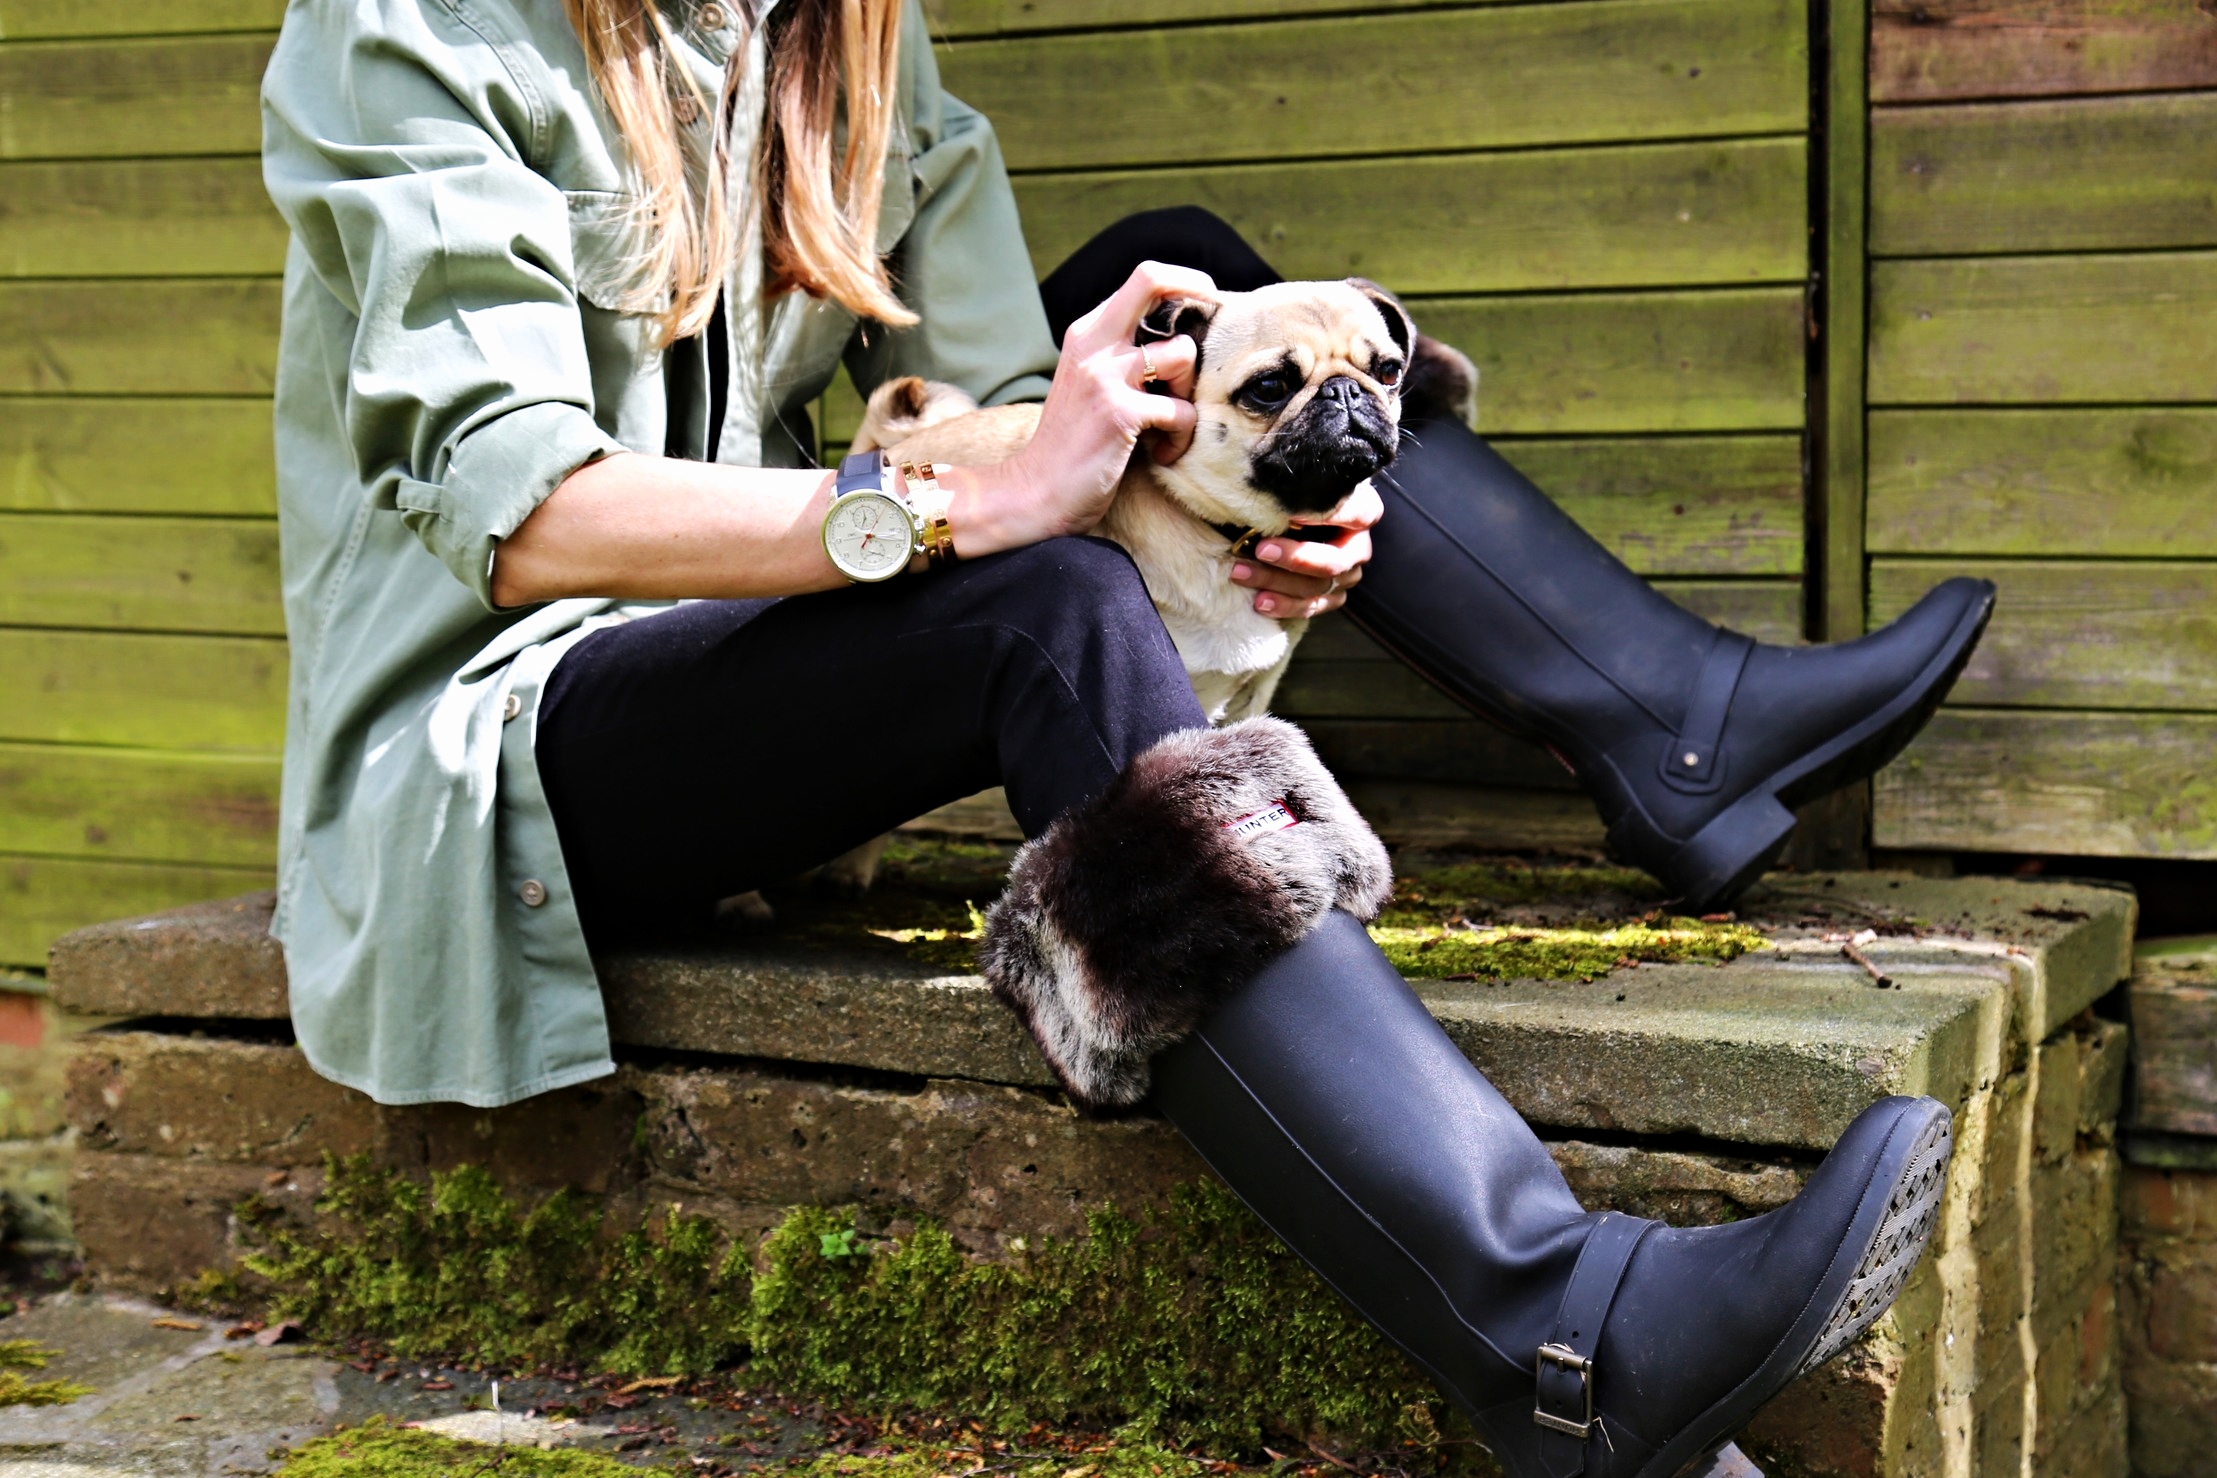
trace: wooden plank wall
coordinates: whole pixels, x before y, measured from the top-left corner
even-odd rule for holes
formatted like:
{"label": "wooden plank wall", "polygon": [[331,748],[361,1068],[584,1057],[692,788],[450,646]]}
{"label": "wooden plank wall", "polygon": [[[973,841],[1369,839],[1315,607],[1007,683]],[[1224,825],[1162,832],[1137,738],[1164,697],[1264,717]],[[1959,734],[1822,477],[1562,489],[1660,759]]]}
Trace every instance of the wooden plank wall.
{"label": "wooden plank wall", "polygon": [[1894,615],[1933,579],[1962,569],[1996,580],[2002,594],[1992,629],[1946,710],[1876,788],[1875,839],[1883,847],[2212,858],[2217,851],[2217,432],[2217,10],[2190,0],[1878,0],[1871,49],[1868,552],[1872,619]]}
{"label": "wooden plank wall", "polygon": [[84,922],[262,886],[271,878],[286,679],[268,420],[284,233],[259,184],[256,84],[282,7],[278,0],[171,0],[157,7],[88,0],[0,0],[0,511],[0,964],[39,964],[51,935]]}
{"label": "wooden plank wall", "polygon": [[[1805,293],[1807,271],[1809,60],[1806,8],[1797,0],[1561,0],[1534,4],[1404,3],[1333,16],[1324,1],[1204,0],[1137,6],[1105,0],[940,0],[933,8],[946,84],[995,119],[1016,183],[1034,264],[1042,276],[1099,228],[1132,211],[1192,202],[1227,218],[1289,277],[1371,276],[1403,296],[1425,329],[1464,348],[1481,365],[1480,428],[1600,537],[1685,604],[1774,641],[1803,632]],[[1300,721],[1374,808],[1437,811],[1464,835],[1510,844],[1597,843],[1599,823],[1568,777],[1547,755],[1467,717],[1338,619],[1316,626],[1279,695],[1278,710]],[[824,415],[827,441],[844,441],[857,408],[836,391]]]}
{"label": "wooden plank wall", "polygon": [[[1407,295],[1422,322],[1482,363],[1482,424],[1600,535],[1684,602],[1762,635],[1790,640],[1801,631],[1808,44],[1801,0],[1562,0],[1533,4],[1247,0],[944,0],[937,15],[949,85],[999,121],[1042,268],[1123,211],[1195,200],[1227,216],[1292,275],[1370,274]],[[269,879],[286,682],[267,424],[284,234],[259,184],[256,83],[282,8],[277,0],[0,0],[0,523],[0,963],[38,963],[52,934],[80,923],[250,887]],[[1592,812],[1550,761],[1467,720],[1347,630],[1326,626],[1307,647],[1284,701],[1348,771],[1404,787],[1377,800],[1441,811],[1440,784],[1506,786],[1481,805],[1465,789],[1447,811],[1508,841],[1593,840]]]}

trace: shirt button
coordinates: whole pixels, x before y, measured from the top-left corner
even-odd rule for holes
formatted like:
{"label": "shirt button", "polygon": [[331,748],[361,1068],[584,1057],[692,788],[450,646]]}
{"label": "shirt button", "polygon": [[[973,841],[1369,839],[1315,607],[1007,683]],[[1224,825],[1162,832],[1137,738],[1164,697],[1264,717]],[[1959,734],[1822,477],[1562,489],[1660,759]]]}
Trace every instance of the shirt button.
{"label": "shirt button", "polygon": [[712,1],[702,6],[698,12],[698,22],[704,28],[710,30],[720,29],[726,24],[727,18],[724,7]]}
{"label": "shirt button", "polygon": [[544,884],[536,879],[525,880],[519,889],[519,896],[527,906],[535,908],[541,906],[547,900],[548,892]]}
{"label": "shirt button", "polygon": [[520,697],[513,692],[505,696],[503,707],[503,722],[515,719],[520,715],[522,707]]}

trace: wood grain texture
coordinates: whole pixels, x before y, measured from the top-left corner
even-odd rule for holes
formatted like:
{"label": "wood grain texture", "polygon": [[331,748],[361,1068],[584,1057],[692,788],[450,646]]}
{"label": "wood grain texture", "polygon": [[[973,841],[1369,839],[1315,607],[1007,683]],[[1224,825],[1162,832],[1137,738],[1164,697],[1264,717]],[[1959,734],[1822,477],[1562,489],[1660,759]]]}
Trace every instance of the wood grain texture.
{"label": "wood grain texture", "polygon": [[45,278],[231,276],[282,272],[288,231],[265,194],[257,158],[213,159],[41,162],[0,165],[0,276]]}
{"label": "wood grain texture", "polygon": [[1479,427],[1489,435],[1728,431],[1801,428],[1804,410],[1804,301],[1799,288],[1429,300],[1410,304],[1426,331],[1464,349],[1480,367]]}
{"label": "wood grain texture", "polygon": [[1246,19],[1274,19],[1286,16],[1359,10],[1382,11],[1466,4],[1471,0],[1369,0],[1361,5],[1345,0],[924,0],[927,20],[934,38],[970,38],[1064,30],[1137,28],[1141,26]]}
{"label": "wood grain texture", "polygon": [[1013,170],[1026,171],[1798,132],[1806,130],[1806,33],[1803,7],[1784,0],[1585,0],[1578,2],[973,42],[944,47],[939,61],[947,87],[994,120]]}
{"label": "wood grain texture", "polygon": [[2138,1129],[2217,1137],[2217,985],[2206,970],[2155,959],[2141,959],[2130,983],[2133,1123]]}
{"label": "wood grain texture", "polygon": [[152,748],[276,753],[283,745],[288,669],[286,643],[272,638],[183,636],[0,628],[0,691],[12,699],[0,705],[0,739]]}
{"label": "wood grain texture", "polygon": [[1417,781],[1372,778],[1355,780],[1346,787],[1351,800],[1380,836],[1396,844],[1502,850],[1559,850],[1598,854],[1605,842],[1605,830],[1589,799],[1577,791],[1484,788]]}
{"label": "wood grain texture", "polygon": [[0,852],[269,868],[275,864],[279,769],[276,756],[202,755],[161,751],[0,743]]}
{"label": "wood grain texture", "polygon": [[2129,403],[2217,400],[2217,365],[2210,352],[2217,339],[2217,252],[1881,262],[1872,269],[1870,397],[1873,404]]}
{"label": "wood grain texture", "polygon": [[1801,574],[1804,541],[1801,448],[1798,438],[1785,436],[1593,438],[1501,442],[1497,449],[1629,566],[1647,576],[1749,576]]}
{"label": "wood grain texture", "polygon": [[75,929],[108,920],[136,916],[274,886],[275,878],[271,869],[105,861],[88,859],[0,855],[0,964],[43,968],[51,941]]}
{"label": "wood grain texture", "polygon": [[273,391],[281,288],[274,279],[166,281],[0,283],[0,394],[226,395],[267,396]]}
{"label": "wood grain texture", "polygon": [[1876,559],[1870,572],[1873,625],[1892,619],[1939,579],[1960,574],[1990,579],[1999,587],[1995,615],[1949,699],[1968,706],[2217,711],[2217,563],[2157,561],[2111,562],[2076,560],[1970,561]]}
{"label": "wood grain texture", "polygon": [[1877,775],[1873,844],[1890,848],[2172,858],[2217,858],[2217,772],[2208,761],[2217,750],[2217,716],[2194,714],[2072,713],[2033,710],[1942,709],[1901,759]]}
{"label": "wood grain texture", "polygon": [[2131,92],[2217,86],[2217,16],[2193,0],[1877,0],[1872,15],[1870,86],[1875,102],[1899,102]]}
{"label": "wood grain texture", "polygon": [[260,149],[259,82],[275,37],[261,33],[167,38],[12,43],[0,49],[0,159],[47,159],[234,154],[255,155]]}
{"label": "wood grain texture", "polygon": [[241,515],[275,515],[276,503],[270,403],[251,399],[127,399],[22,397],[0,403],[0,509],[21,511]]}
{"label": "wood grain texture", "polygon": [[[1833,0],[1825,7],[1829,39],[1824,62],[1823,256],[1813,291],[1818,353],[1813,356],[1810,419],[1812,479],[1810,531],[1816,546],[1810,554],[1815,590],[1816,634],[1837,641],[1862,631],[1866,467],[1867,275],[1869,127],[1869,0]],[[1819,823],[1802,839],[1805,853],[1856,862],[1864,841],[1858,794],[1818,811]]]}
{"label": "wood grain texture", "polygon": [[1912,410],[1875,412],[1870,419],[1871,463],[1869,542],[1873,553],[2146,557],[2217,557],[2217,409],[2136,408],[2116,410]]}
{"label": "wood grain texture", "polygon": [[1017,195],[1036,270],[1043,277],[1104,225],[1134,211],[1197,203],[1227,220],[1289,279],[1367,276],[1407,295],[1579,288],[1798,281],[1806,274],[1805,141],[1772,139],[1454,156],[1021,177]]}
{"label": "wood grain texture", "polygon": [[0,516],[0,622],[10,625],[267,635],[284,634],[277,526],[274,520],[17,513]]}
{"label": "wood grain texture", "polygon": [[137,0],[0,0],[0,40],[46,39],[165,34],[190,34],[275,30],[283,17],[284,0],[168,0],[152,6]]}
{"label": "wood grain texture", "polygon": [[1871,122],[1871,250],[1876,254],[1908,256],[2217,246],[2217,93],[1875,110]]}

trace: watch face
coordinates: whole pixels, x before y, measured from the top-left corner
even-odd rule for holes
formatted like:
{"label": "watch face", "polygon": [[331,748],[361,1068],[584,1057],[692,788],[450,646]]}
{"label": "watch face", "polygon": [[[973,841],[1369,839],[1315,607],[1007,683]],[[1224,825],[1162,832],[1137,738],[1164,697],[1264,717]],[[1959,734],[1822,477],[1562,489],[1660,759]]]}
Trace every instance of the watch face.
{"label": "watch face", "polygon": [[915,551],[915,526],[909,514],[896,500],[881,493],[863,492],[841,497],[827,514],[823,531],[824,546],[836,567],[851,578],[864,581],[885,580],[906,566]]}

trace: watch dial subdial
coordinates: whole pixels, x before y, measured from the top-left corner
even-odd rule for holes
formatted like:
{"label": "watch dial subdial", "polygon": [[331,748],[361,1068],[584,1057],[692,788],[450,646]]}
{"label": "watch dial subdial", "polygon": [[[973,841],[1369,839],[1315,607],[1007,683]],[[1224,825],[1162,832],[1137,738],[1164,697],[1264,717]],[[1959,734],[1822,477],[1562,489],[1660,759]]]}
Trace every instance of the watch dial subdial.
{"label": "watch dial subdial", "polygon": [[891,498],[867,493],[842,499],[826,519],[824,539],[827,551],[841,571],[858,578],[883,577],[906,565],[912,556],[913,523]]}

